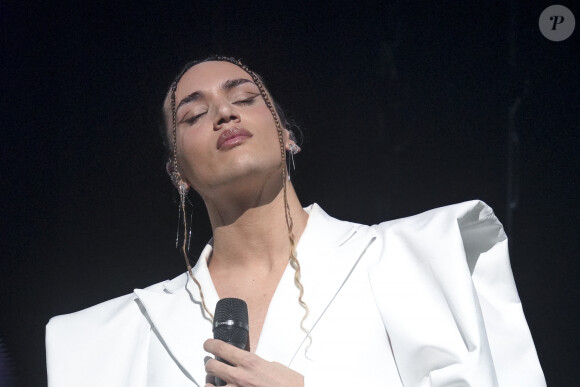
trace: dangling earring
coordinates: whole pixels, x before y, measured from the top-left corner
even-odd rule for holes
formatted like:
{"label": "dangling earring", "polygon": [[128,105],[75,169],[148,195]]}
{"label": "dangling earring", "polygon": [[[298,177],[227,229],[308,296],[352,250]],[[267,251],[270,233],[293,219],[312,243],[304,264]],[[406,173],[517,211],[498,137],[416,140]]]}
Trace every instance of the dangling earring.
{"label": "dangling earring", "polygon": [[[290,157],[292,164],[292,169],[294,172],[295,168],[294,155],[300,152],[301,150],[301,148],[297,145],[293,143],[290,143],[289,146],[289,151]],[[288,180],[290,180],[290,169],[288,164]]]}
{"label": "dangling earring", "polygon": [[289,143],[289,151],[291,158],[293,169],[294,171],[295,169],[295,165],[293,156],[301,151],[301,148],[296,144],[297,140],[293,130],[288,131],[289,135],[289,139],[294,143]]}
{"label": "dangling earring", "polygon": [[178,248],[179,244],[179,232],[181,221],[181,214],[182,210],[180,206],[178,206],[178,220],[176,230],[176,236],[175,247]]}
{"label": "dangling earring", "polygon": [[183,220],[183,229],[184,227],[183,236],[183,242],[189,252],[190,239],[191,237],[191,225],[192,217],[190,220],[189,231],[188,229],[188,225],[186,217],[186,203],[188,188],[186,184],[182,182],[177,174],[172,174],[171,177],[174,182],[178,186],[178,190],[180,197],[180,205],[178,209],[178,220],[176,240],[176,249],[179,245],[179,227],[182,220]]}
{"label": "dangling earring", "polygon": [[290,144],[289,145],[289,152],[291,156],[292,163],[293,169],[295,169],[294,156],[294,155],[299,153],[301,150],[301,148],[297,145],[292,143]]}
{"label": "dangling earring", "polygon": [[190,250],[191,242],[192,226],[193,210],[193,206],[191,202],[189,202],[192,208],[190,212],[190,217],[187,229],[187,252],[191,251]]}
{"label": "dangling earring", "polygon": [[176,249],[179,245],[179,240],[180,228],[182,220],[182,214],[184,211],[185,197],[187,192],[184,184],[178,182],[178,178],[174,175],[172,175],[172,179],[178,188],[179,196],[180,194],[180,201],[178,207],[178,219],[176,237]]}

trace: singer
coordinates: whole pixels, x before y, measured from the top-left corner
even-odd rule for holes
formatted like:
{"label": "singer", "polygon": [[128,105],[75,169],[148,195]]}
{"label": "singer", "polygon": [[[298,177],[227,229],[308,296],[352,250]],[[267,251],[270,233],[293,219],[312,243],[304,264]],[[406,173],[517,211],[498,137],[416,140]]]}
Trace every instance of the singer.
{"label": "singer", "polygon": [[[218,379],[231,386],[542,386],[546,385],[511,272],[505,232],[493,212],[484,202],[472,201],[439,208],[418,215],[370,226],[336,220],[316,204],[303,208],[289,178],[288,163],[301,149],[286,119],[260,77],[236,59],[215,57],[186,65],[170,87],[163,105],[168,174],[180,195],[182,228],[180,239],[188,270],[183,275],[73,314],[55,317],[48,323],[46,337],[49,386],[135,386],[212,386]],[[216,303],[222,298],[241,298],[247,305],[249,324],[227,320],[224,324],[249,327],[249,343],[243,348],[212,338]],[[192,268],[187,257],[189,226],[187,196],[193,189],[201,196],[209,214],[213,236]]]}

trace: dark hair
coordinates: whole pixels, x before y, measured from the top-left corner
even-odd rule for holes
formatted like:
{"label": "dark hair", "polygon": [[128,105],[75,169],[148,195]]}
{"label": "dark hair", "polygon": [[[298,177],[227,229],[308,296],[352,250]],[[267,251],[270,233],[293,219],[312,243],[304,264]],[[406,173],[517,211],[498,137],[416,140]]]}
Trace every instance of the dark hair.
{"label": "dark hair", "polygon": [[[187,63],[177,75],[169,88],[168,92],[164,98],[164,102],[162,110],[162,121],[159,126],[159,129],[165,151],[168,158],[171,158],[173,150],[169,140],[168,132],[170,128],[168,124],[171,112],[167,110],[166,102],[172,91],[172,88],[176,86],[187,71],[194,66],[201,63],[214,61],[231,62],[229,63],[237,62],[237,60],[231,57],[226,57],[213,55],[201,60],[194,60]],[[295,141],[301,146],[302,133],[299,127],[292,120],[288,119],[280,105],[272,98],[274,107],[281,123],[284,128],[293,131],[294,134],[299,136]],[[267,85],[261,76],[253,71],[253,73],[257,76],[264,87],[268,89]]]}

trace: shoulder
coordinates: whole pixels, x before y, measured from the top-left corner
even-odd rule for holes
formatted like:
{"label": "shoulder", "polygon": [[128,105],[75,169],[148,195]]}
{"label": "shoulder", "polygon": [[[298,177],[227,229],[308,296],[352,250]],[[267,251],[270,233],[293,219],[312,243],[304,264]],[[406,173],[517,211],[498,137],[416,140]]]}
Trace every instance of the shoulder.
{"label": "shoulder", "polygon": [[[139,309],[136,293],[130,293],[98,304],[82,310],[73,313],[56,316],[50,319],[46,329],[58,331],[61,328],[66,330],[68,334],[74,333],[75,328],[95,328],[104,324],[111,324],[118,320],[129,321],[137,318],[142,315]],[[165,284],[169,283],[169,281],[164,281],[145,288],[146,290],[161,292]]]}
{"label": "shoulder", "polygon": [[472,280],[478,285],[475,275],[481,273],[483,268],[494,270],[507,265],[509,270],[509,256],[507,250],[507,238],[502,225],[488,205],[478,200],[474,200],[433,209],[413,216],[388,221],[361,229],[374,236],[375,240],[371,250],[372,258],[368,261],[372,269],[371,278],[388,275],[407,279],[411,292],[418,287],[410,284],[417,280],[423,286],[451,291],[457,290],[451,284],[460,288],[470,286]]}
{"label": "shoulder", "polygon": [[[94,378],[92,385],[107,385],[116,386],[112,379],[143,363],[146,355],[151,326],[135,292],[99,304],[74,313],[52,317],[46,327],[46,344],[47,366],[49,385],[80,385],[87,382],[90,377]],[[164,286],[169,280],[145,288],[153,292],[163,292]]]}
{"label": "shoulder", "polygon": [[317,226],[324,227],[329,227],[333,229],[347,231],[355,229],[359,232],[377,233],[380,234],[392,231],[413,232],[424,231],[425,227],[455,226],[463,231],[467,231],[482,225],[486,225],[494,228],[500,238],[505,238],[501,224],[495,215],[492,208],[484,202],[480,200],[469,201],[453,204],[432,209],[412,216],[384,221],[378,224],[370,225],[365,225],[337,219],[329,215],[318,205],[314,204],[306,208],[309,213],[316,219]]}
{"label": "shoulder", "polygon": [[426,257],[437,255],[436,251],[445,252],[455,248],[466,254],[468,264],[473,264],[479,255],[507,239],[501,223],[495,215],[491,207],[479,200],[473,200],[429,210],[413,216],[384,222],[370,227],[371,231],[376,233],[378,245],[386,244],[398,246],[414,246],[415,251],[420,252],[419,256]]}
{"label": "shoulder", "polygon": [[416,215],[387,221],[373,225],[359,224],[337,219],[329,215],[316,204],[305,208],[310,215],[304,235],[299,243],[312,249],[318,246],[339,246],[353,244],[365,244],[372,240],[372,252],[384,258],[403,258],[406,254],[389,255],[384,251],[399,247],[419,253],[411,255],[424,259],[438,252],[445,252],[451,250],[464,252],[470,265],[474,263],[480,253],[488,250],[507,239],[501,223],[487,204],[479,200],[473,200],[429,210]]}
{"label": "shoulder", "polygon": [[[491,207],[480,200],[472,200],[429,210],[412,216],[386,221],[378,224],[368,225],[353,223],[334,218],[325,213],[319,206],[313,205],[309,211],[316,216],[312,230],[316,230],[318,234],[334,234],[340,245],[345,241],[364,240],[374,238],[373,249],[403,245],[412,246],[416,249],[426,248],[432,253],[437,250],[445,251],[453,247],[458,247],[467,254],[468,261],[474,259],[478,252],[482,252],[507,239],[501,223],[495,215]],[[426,256],[431,255],[426,250]]]}
{"label": "shoulder", "polygon": [[[416,215],[388,221],[371,226],[382,232],[387,231],[390,227],[401,228],[406,228],[416,231],[422,231],[425,227],[436,226],[456,226],[461,229],[466,228],[471,228],[480,224],[495,225],[497,230],[501,229],[501,224],[495,215],[491,207],[479,199],[445,206],[429,210]],[[504,237],[506,235],[501,233]]]}

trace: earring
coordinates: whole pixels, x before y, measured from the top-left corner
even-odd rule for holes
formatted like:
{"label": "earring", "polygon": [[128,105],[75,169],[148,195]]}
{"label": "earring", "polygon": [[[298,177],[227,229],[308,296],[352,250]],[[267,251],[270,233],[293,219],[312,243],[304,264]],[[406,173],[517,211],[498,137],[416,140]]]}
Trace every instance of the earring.
{"label": "earring", "polygon": [[186,202],[187,194],[189,189],[186,184],[181,181],[178,174],[171,174],[171,178],[172,180],[178,188],[178,190],[180,197],[180,205],[178,209],[178,221],[176,237],[176,249],[179,245],[179,230],[183,215],[183,226],[184,230],[183,235],[184,241],[182,242],[186,245],[188,252],[189,250],[190,241],[191,235],[191,228],[192,214],[190,214],[190,218],[189,231],[186,216]]}
{"label": "earring", "polygon": [[[287,146],[289,146],[289,153],[292,164],[292,170],[293,170],[297,169],[295,168],[294,155],[300,152],[301,150],[301,148],[297,145],[293,143],[291,143]],[[290,180],[290,169],[288,165],[288,180]]]}
{"label": "earring", "polygon": [[181,221],[182,214],[184,207],[186,192],[184,184],[181,184],[177,181],[176,174],[171,174],[171,178],[173,183],[178,187],[178,191],[180,196],[180,203],[178,206],[178,218],[176,234],[176,248],[178,248],[179,244],[179,237]]}
{"label": "earring", "polygon": [[295,169],[294,156],[294,155],[299,153],[301,150],[301,148],[297,145],[293,143],[289,144],[289,152],[291,156],[293,167],[293,169]]}
{"label": "earring", "polygon": [[293,143],[290,143],[289,146],[289,151],[291,155],[293,155],[299,153],[301,150],[301,148],[297,145]]}
{"label": "earring", "polygon": [[[193,211],[190,212],[190,216],[189,223],[187,223],[186,218],[186,204],[187,194],[189,189],[185,183],[180,183],[179,188],[181,204],[181,208],[183,213],[184,229],[184,239],[183,243],[186,245],[186,249],[189,253],[191,237],[192,229],[192,223]],[[191,201],[190,204],[191,206]]]}

